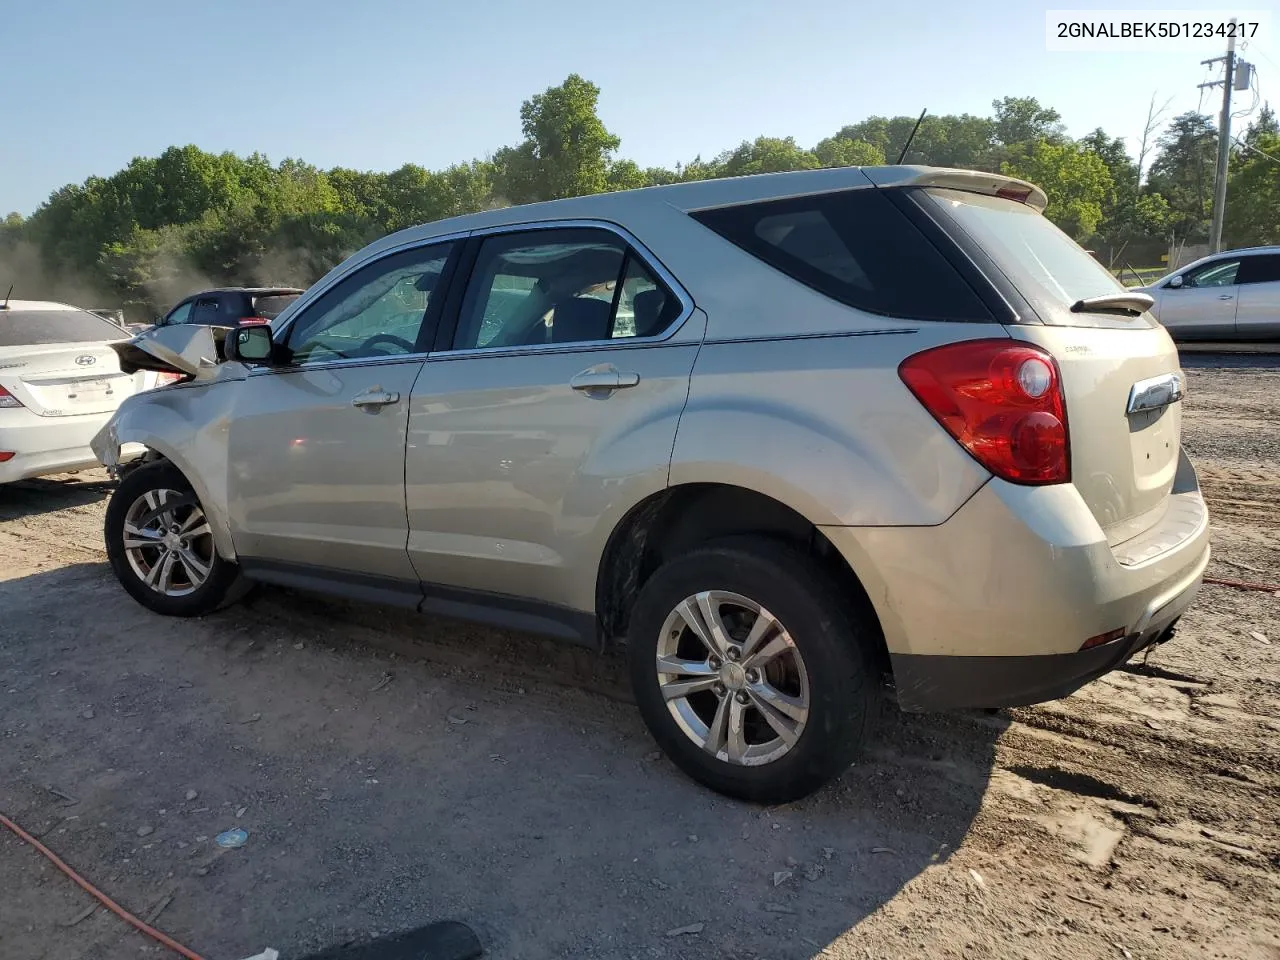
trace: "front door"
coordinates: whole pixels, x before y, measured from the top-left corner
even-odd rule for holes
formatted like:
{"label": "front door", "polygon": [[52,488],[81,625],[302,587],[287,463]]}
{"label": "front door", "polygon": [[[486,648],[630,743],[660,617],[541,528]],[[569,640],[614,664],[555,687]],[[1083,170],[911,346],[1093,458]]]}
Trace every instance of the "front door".
{"label": "front door", "polygon": [[1166,286],[1161,292],[1158,319],[1175,338],[1194,339],[1230,339],[1234,336],[1238,292],[1237,277],[1241,261],[1237,256],[1208,262],[1182,275],[1183,285],[1179,288]]}
{"label": "front door", "polygon": [[228,496],[235,548],[246,566],[294,568],[303,583],[308,575],[364,578],[370,593],[384,588],[418,594],[417,580],[406,552],[404,461],[409,397],[424,361],[439,306],[432,294],[449,258],[451,244],[436,244],[391,254],[353,272],[301,310],[278,337],[283,343],[276,366],[255,369],[239,389],[230,423]]}
{"label": "front door", "polygon": [[411,404],[406,474],[411,556],[429,603],[502,603],[501,595],[517,595],[546,607],[584,614],[594,610],[595,573],[606,539],[628,506],[666,487],[672,446],[702,332],[702,314],[616,233],[590,226],[495,234],[481,241],[448,349],[432,355],[414,389]]}

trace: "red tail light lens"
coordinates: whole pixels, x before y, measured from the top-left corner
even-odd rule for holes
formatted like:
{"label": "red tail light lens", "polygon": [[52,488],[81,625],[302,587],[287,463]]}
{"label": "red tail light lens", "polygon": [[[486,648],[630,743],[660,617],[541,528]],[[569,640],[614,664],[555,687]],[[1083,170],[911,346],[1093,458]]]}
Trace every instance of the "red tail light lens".
{"label": "red tail light lens", "polygon": [[9,451],[0,451],[0,463],[6,462],[10,460],[15,456],[15,452]]}
{"label": "red tail light lens", "polygon": [[1067,422],[1059,369],[1050,353],[1005,339],[968,341],[935,348],[907,358],[898,369],[904,383],[931,414],[977,461],[998,477],[1015,483],[1039,485],[1070,481]]}
{"label": "red tail light lens", "polygon": [[3,387],[0,387],[0,408],[12,408],[23,407],[22,403],[7,390]]}
{"label": "red tail light lens", "polygon": [[1025,203],[1031,195],[1031,189],[1024,187],[1019,187],[1011,184],[997,188],[996,196],[1007,199],[1013,200],[1021,203]]}
{"label": "red tail light lens", "polygon": [[254,325],[267,324],[270,322],[269,318],[254,316],[240,318],[239,325]]}
{"label": "red tail light lens", "polygon": [[156,378],[156,385],[161,386],[179,382],[185,379],[185,375],[179,372],[158,372]]}

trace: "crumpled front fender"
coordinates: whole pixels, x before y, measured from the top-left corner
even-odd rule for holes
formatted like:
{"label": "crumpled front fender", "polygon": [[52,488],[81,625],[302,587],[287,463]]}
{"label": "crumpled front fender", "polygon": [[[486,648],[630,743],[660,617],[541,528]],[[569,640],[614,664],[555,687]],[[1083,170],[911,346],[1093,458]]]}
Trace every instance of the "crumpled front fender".
{"label": "crumpled front fender", "polygon": [[214,382],[170,386],[136,395],[123,402],[114,415],[91,441],[91,448],[100,462],[114,472],[122,462],[121,449],[129,444],[141,444],[177,467],[191,484],[209,520],[214,542],[220,556],[233,560],[236,555],[228,519],[226,440],[234,382]]}

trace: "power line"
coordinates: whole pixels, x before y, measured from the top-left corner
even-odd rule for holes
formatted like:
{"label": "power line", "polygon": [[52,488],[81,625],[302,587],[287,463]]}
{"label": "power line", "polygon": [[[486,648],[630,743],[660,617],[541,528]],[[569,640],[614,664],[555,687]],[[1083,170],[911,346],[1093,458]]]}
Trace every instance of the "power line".
{"label": "power line", "polygon": [[1280,166],[1280,159],[1241,140],[1237,137],[1232,137],[1237,146],[1249,151],[1256,153]]}

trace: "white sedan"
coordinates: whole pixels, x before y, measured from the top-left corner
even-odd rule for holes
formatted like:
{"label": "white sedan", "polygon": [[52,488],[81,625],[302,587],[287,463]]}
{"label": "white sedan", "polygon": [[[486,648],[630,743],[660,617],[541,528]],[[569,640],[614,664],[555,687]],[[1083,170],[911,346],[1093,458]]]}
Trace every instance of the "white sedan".
{"label": "white sedan", "polygon": [[110,343],[128,339],[128,333],[106,319],[78,308],[55,302],[9,300],[0,306],[0,483],[99,466],[89,443],[125,398],[167,379],[153,372],[123,373]]}

